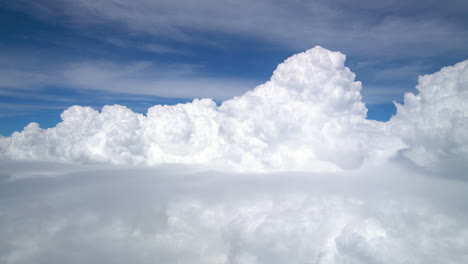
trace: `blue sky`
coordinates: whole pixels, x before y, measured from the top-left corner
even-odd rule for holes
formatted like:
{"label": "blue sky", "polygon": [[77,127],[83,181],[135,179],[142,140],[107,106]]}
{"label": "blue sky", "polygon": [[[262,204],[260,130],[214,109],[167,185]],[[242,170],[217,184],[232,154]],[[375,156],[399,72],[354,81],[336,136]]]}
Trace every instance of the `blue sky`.
{"label": "blue sky", "polygon": [[172,104],[190,101],[194,98],[210,97],[218,102],[243,93],[268,80],[276,66],[289,56],[317,45],[346,54],[348,66],[363,84],[363,99],[369,109],[368,118],[386,120],[395,112],[392,101],[401,101],[405,92],[413,91],[419,75],[435,72],[445,65],[450,65],[468,58],[468,20],[466,16],[468,5],[466,1],[374,1],[367,0],[353,1],[282,1],[206,0],[152,1],[148,0],[130,1],[81,0],[69,1],[48,0],[28,1],[0,1],[0,134],[6,136],[32,122],[38,122],[43,127],[51,127],[60,121],[60,112],[72,105],[87,105],[98,109],[107,104],[121,104],[144,114],[147,108],[156,104]]}

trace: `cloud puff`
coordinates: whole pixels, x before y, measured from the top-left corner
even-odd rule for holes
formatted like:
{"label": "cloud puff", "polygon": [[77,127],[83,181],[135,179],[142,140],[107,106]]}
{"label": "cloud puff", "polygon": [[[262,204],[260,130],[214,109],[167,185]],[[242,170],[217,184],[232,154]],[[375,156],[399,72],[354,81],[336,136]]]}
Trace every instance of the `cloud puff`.
{"label": "cloud puff", "polygon": [[431,170],[456,173],[466,172],[468,158],[468,59],[453,66],[445,67],[435,74],[419,77],[418,94],[406,93],[403,105],[397,104],[397,113],[389,123],[392,127],[392,132],[401,138],[408,147],[402,151],[403,156],[418,165]]}
{"label": "cloud puff", "polygon": [[80,162],[103,162],[141,164],[154,164],[165,162],[207,164],[245,169],[266,170],[304,169],[318,171],[325,171],[355,168],[367,161],[372,162],[390,157],[403,145],[398,138],[389,135],[383,123],[366,120],[366,109],[361,99],[361,83],[355,81],[355,75],[344,65],[345,56],[338,52],[332,52],[319,46],[305,52],[293,56],[278,66],[268,82],[243,95],[224,102],[219,107],[210,99],[195,100],[191,103],[172,106],[155,106],[149,109],[146,115],[137,114],[123,106],[106,106],[99,112],[88,107],[75,106],[68,109],[61,115],[63,121],[54,128],[43,130],[35,122],[29,125],[22,131],[0,141],[3,158],[24,159],[57,160]]}

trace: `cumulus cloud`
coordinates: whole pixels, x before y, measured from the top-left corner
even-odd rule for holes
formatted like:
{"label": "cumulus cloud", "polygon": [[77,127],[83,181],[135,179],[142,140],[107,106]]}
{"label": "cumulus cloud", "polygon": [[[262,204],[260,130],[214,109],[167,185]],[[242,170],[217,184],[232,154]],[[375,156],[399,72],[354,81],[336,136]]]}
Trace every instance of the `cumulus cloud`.
{"label": "cumulus cloud", "polygon": [[397,104],[397,114],[389,123],[394,134],[399,136],[408,147],[401,151],[403,156],[420,166],[434,171],[440,171],[457,176],[461,173],[466,173],[466,164],[468,157],[468,59],[453,66],[445,67],[439,72],[431,75],[427,75],[419,77],[418,94],[406,93],[403,105]]}
{"label": "cumulus cloud", "polygon": [[277,67],[269,81],[242,95],[223,102],[219,107],[212,99],[196,99],[190,103],[171,106],[157,105],[148,109],[146,115],[138,114],[123,106],[106,106],[99,112],[89,107],[75,106],[64,111],[61,116],[63,121],[53,128],[41,129],[37,123],[31,123],[22,131],[0,140],[0,146],[2,158],[59,161],[85,163],[104,162],[118,164],[138,164],[153,165],[163,163],[205,164],[215,168],[227,168],[242,170],[272,171],[285,170],[334,171],[376,164],[399,155],[418,166],[437,172],[444,172],[444,168],[450,168],[455,175],[462,175],[468,156],[467,118],[468,114],[467,96],[468,62],[464,61],[434,74],[420,77],[419,95],[407,94],[403,105],[397,104],[397,114],[388,123],[366,120],[367,109],[361,99],[361,83],[355,80],[355,75],[344,65],[345,56],[338,52],[333,52],[320,47],[316,47],[305,52],[292,56]]}
{"label": "cumulus cloud", "polygon": [[361,99],[361,83],[356,81],[354,73],[344,66],[345,56],[338,52],[332,52],[319,46],[293,56],[278,66],[268,82],[241,96],[223,102],[219,107],[210,99],[195,100],[191,103],[168,106],[157,105],[149,109],[146,115],[135,113],[123,106],[106,106],[99,112],[89,107],[74,106],[64,111],[61,116],[63,121],[54,128],[43,130],[35,122],[28,125],[23,132],[15,133],[10,137],[1,141],[3,157],[17,159],[57,160],[79,162],[109,162],[121,164],[155,164],[166,162],[209,164],[214,167],[225,166],[246,170],[291,170],[333,171],[360,167],[365,162],[372,163],[387,159],[403,146],[399,138],[390,135],[385,124],[375,121],[366,120],[366,108]]}

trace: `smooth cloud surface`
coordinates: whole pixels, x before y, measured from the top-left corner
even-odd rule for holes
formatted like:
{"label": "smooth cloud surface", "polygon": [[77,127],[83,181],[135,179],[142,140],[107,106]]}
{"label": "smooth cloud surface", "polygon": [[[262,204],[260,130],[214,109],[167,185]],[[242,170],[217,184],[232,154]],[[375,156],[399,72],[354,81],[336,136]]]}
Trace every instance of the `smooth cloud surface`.
{"label": "smooth cloud surface", "polygon": [[5,165],[2,174],[12,177],[24,177],[19,180],[0,179],[0,262],[5,264],[48,263],[187,263],[243,264],[282,263],[402,263],[464,263],[468,261],[468,246],[467,183],[420,175],[413,171],[389,164],[375,169],[336,173],[304,174],[290,173],[257,175],[216,173],[192,173],[193,169],[177,167],[156,168],[67,166],[63,165],[21,162]]}

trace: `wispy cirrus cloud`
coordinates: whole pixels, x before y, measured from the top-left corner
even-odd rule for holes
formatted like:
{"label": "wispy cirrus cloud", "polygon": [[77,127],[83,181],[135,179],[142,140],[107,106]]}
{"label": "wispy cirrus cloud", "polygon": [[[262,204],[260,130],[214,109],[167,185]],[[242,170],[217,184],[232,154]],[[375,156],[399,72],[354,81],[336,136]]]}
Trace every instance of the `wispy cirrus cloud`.
{"label": "wispy cirrus cloud", "polygon": [[215,5],[211,0],[197,1],[188,0],[170,1],[152,1],[144,0],[127,2],[123,1],[91,1],[85,0],[64,2],[52,0],[42,0],[27,8],[16,3],[16,8],[26,10],[45,19],[65,18],[64,23],[73,26],[91,27],[96,25],[114,27],[122,27],[126,30],[137,34],[150,35],[178,40],[182,42],[203,41],[198,39],[194,31],[232,34],[238,36],[246,36],[265,40],[271,43],[277,43],[295,49],[305,49],[317,44],[340,50],[351,55],[384,57],[407,56],[421,57],[464,53],[468,52],[463,44],[467,42],[466,19],[464,15],[468,8],[464,1],[452,0],[448,3],[437,1],[411,2],[395,0],[382,4],[376,4],[371,1],[362,0],[351,4],[344,1],[322,1],[306,2],[300,1],[288,2],[265,0],[255,2],[247,1],[217,1]]}
{"label": "wispy cirrus cloud", "polygon": [[42,63],[31,63],[29,59],[23,59],[10,55],[8,59],[3,60],[0,64],[0,89],[3,88],[5,92],[16,89],[25,90],[39,90],[49,87],[58,87],[82,90],[94,90],[116,94],[147,95],[165,97],[190,98],[199,98],[208,97],[220,100],[240,95],[256,85],[256,81],[224,77],[206,77],[200,70],[204,66],[192,64],[158,64],[151,61],[108,61],[104,60],[58,61],[49,61]]}

